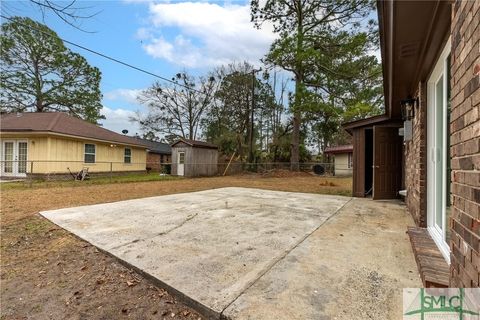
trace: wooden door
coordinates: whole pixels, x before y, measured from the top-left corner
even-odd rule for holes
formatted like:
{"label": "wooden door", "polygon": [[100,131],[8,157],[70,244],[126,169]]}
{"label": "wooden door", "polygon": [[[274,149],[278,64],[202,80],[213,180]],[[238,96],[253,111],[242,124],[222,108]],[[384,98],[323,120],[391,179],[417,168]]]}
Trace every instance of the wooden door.
{"label": "wooden door", "polygon": [[184,176],[185,172],[184,174],[185,156],[185,152],[178,152],[177,163],[177,175],[180,176]]}
{"label": "wooden door", "polygon": [[393,199],[398,197],[398,192],[401,188],[402,162],[402,139],[398,134],[398,128],[394,127],[384,127],[374,126],[373,138],[374,142],[373,183],[373,200],[384,199]]}
{"label": "wooden door", "polygon": [[365,169],[371,170],[371,166],[368,168],[365,167],[365,147],[366,143],[372,143],[365,140],[365,129],[361,128],[362,129],[355,129],[353,132],[353,197],[365,197]]}

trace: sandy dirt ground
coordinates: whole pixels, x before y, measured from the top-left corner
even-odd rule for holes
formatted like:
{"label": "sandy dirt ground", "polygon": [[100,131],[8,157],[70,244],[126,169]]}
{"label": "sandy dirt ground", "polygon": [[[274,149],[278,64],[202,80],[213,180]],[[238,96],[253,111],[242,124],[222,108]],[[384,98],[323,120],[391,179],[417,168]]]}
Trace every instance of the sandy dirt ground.
{"label": "sandy dirt ground", "polygon": [[167,292],[154,286],[137,274],[121,265],[114,259],[39,216],[38,211],[130,199],[232,186],[261,188],[274,190],[349,195],[351,188],[351,178],[325,178],[302,174],[279,173],[275,174],[174,180],[166,181],[82,186],[80,182],[74,186],[33,188],[1,190],[1,319],[116,319],[120,318],[143,319],[200,319],[199,315],[176,300]]}

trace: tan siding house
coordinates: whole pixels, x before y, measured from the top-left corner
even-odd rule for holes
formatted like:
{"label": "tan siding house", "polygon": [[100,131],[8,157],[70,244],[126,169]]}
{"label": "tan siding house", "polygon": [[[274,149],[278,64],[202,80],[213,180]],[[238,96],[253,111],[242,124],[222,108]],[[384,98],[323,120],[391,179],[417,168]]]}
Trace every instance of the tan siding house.
{"label": "tan siding house", "polygon": [[77,172],[84,168],[88,168],[89,172],[96,173],[113,171],[114,172],[144,171],[146,167],[146,151],[147,147],[135,139],[118,134],[64,113],[25,113],[1,115],[0,129],[1,177],[24,177],[28,175],[65,174],[70,171]]}

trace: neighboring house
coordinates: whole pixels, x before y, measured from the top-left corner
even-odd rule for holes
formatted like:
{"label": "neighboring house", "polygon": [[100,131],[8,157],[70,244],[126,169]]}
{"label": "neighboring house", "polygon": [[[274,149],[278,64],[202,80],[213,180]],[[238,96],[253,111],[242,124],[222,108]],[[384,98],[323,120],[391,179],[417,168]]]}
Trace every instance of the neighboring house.
{"label": "neighboring house", "polygon": [[353,171],[353,145],[343,145],[341,146],[327,147],[324,152],[325,154],[329,155],[333,155],[334,159],[334,175],[339,176],[345,176],[352,175]]}
{"label": "neighboring house", "polygon": [[172,151],[171,145],[164,143],[136,137],[134,138],[147,147],[147,156],[146,165],[149,170],[162,171],[164,166],[171,164],[171,157]]}
{"label": "neighboring house", "polygon": [[216,145],[201,141],[181,139],[172,144],[172,169],[171,171],[172,175],[185,176],[189,177],[198,176],[209,176],[216,175],[218,171],[218,148]]}
{"label": "neighboring house", "polygon": [[396,198],[400,191],[405,197],[406,206],[417,226],[409,231],[422,278],[426,286],[478,287],[480,282],[480,54],[479,46],[480,34],[480,1],[378,1],[380,39],[383,68],[386,114],[346,124],[343,127],[353,135],[354,153],[353,195],[364,198],[369,188],[373,188],[373,199]]}
{"label": "neighboring house", "polygon": [[77,172],[88,166],[90,173],[101,172],[111,172],[145,171],[146,155],[146,146],[137,140],[100,127],[64,113],[46,113],[39,113],[1,114],[0,119],[1,163],[1,177],[25,177],[26,175],[67,174],[69,169],[73,172]]}

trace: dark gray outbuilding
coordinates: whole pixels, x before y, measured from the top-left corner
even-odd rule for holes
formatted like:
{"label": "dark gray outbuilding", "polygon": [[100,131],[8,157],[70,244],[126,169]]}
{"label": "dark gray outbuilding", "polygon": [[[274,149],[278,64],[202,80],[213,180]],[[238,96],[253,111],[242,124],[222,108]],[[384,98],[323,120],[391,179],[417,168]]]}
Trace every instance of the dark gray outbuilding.
{"label": "dark gray outbuilding", "polygon": [[212,176],[217,174],[218,170],[218,148],[216,145],[201,141],[185,139],[181,139],[172,144],[172,175],[191,177],[200,176]]}

